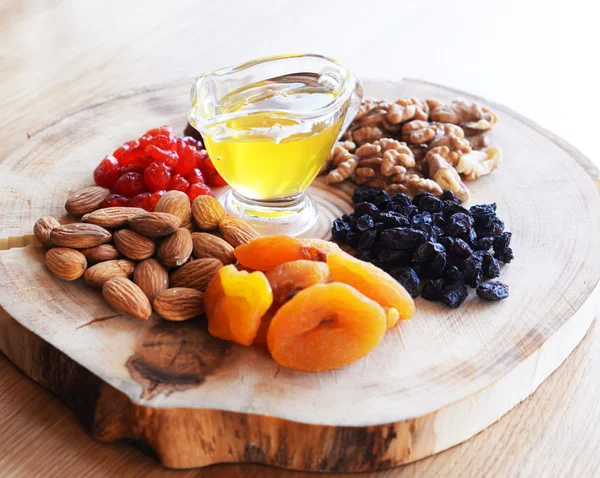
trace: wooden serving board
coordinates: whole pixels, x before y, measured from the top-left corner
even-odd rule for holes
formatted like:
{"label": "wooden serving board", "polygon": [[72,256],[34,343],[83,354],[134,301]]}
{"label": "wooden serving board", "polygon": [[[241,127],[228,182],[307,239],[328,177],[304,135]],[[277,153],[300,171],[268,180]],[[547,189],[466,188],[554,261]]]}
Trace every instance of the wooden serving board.
{"label": "wooden serving board", "polygon": [[[460,97],[485,103],[501,116],[490,138],[504,152],[504,165],[491,175],[470,185],[474,203],[498,202],[499,215],[512,233],[516,260],[503,268],[502,279],[510,285],[512,297],[499,303],[485,303],[472,296],[458,311],[418,299],[415,318],[389,331],[381,345],[367,357],[343,369],[325,373],[303,373],[279,367],[264,350],[227,343],[208,336],[203,319],[171,324],[154,317],[144,323],[122,317],[100,320],[114,314],[98,293],[81,281],[66,283],[52,277],[43,266],[43,252],[29,236],[36,218],[47,214],[64,218],[63,204],[69,193],[89,184],[94,167],[106,153],[158,124],[170,124],[180,131],[184,127],[191,81],[135,92],[73,114],[39,132],[22,148],[0,164],[0,272],[0,349],[26,374],[59,395],[93,436],[103,441],[132,440],[154,451],[163,465],[179,469],[221,462],[255,462],[295,469],[322,471],[360,471],[386,468],[417,460],[462,442],[488,426],[529,395],[561,364],[584,336],[596,313],[600,274],[600,202],[598,169],[568,144],[508,109],[457,91],[420,81],[407,80],[397,83],[379,81],[365,82],[366,95],[391,100],[405,96],[432,97],[444,100]],[[326,230],[333,216],[350,207],[346,191],[313,187],[323,212],[316,234]]]}

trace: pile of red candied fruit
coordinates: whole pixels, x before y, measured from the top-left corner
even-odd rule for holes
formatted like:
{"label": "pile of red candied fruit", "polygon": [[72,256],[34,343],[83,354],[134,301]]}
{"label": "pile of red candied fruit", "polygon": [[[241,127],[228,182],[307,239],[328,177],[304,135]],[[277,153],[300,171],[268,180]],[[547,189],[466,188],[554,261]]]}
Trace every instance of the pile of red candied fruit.
{"label": "pile of red candied fruit", "polygon": [[142,208],[148,211],[153,211],[157,202],[166,191],[178,190],[187,194],[192,202],[198,195],[207,195],[214,196],[210,187],[226,186],[225,182],[216,170],[201,142],[189,136],[180,138],[175,135],[170,127],[163,126],[150,130],[138,139],[128,142],[103,159],[93,173],[96,185],[110,189],[111,193],[102,203],[102,207],[128,206]]}

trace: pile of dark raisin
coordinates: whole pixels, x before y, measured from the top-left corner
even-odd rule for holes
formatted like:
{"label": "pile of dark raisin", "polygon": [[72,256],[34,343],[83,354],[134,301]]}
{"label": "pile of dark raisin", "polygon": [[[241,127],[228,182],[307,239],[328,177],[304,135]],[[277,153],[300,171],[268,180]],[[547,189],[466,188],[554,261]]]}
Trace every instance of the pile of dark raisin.
{"label": "pile of dark raisin", "polygon": [[385,191],[373,188],[360,187],[355,190],[352,198],[355,204],[354,213],[344,215],[333,222],[332,233],[334,240],[347,244],[356,250],[356,257],[374,264],[392,275],[414,298],[420,294],[425,300],[440,301],[453,308],[459,307],[468,295],[467,286],[475,288],[478,296],[485,300],[497,301],[509,296],[508,286],[499,281],[482,282],[500,276],[500,263],[510,263],[514,256],[510,247],[511,233],[504,230],[504,223],[497,217],[495,204],[476,205],[467,210],[451,191],[447,191],[439,198],[427,193],[418,194],[412,199],[401,193],[391,197]]}

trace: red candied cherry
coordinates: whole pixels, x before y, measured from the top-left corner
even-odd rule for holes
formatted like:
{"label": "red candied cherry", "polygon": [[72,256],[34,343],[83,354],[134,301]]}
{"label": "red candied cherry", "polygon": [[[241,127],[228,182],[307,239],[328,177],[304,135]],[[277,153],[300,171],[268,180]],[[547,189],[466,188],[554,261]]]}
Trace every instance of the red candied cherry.
{"label": "red candied cherry", "polygon": [[170,169],[163,163],[153,162],[144,170],[144,181],[148,189],[151,191],[165,190],[168,186],[171,175]]}
{"label": "red candied cherry", "polygon": [[165,164],[169,167],[174,168],[178,164],[179,158],[176,152],[168,150],[164,150],[150,143],[144,150],[146,155],[152,158],[157,162],[161,162]]}
{"label": "red candied cherry", "polygon": [[152,136],[147,133],[146,133],[138,139],[139,146],[142,148],[144,148],[152,142],[153,136]]}
{"label": "red candied cherry", "polygon": [[152,203],[152,193],[147,192],[136,195],[132,198],[130,202],[130,207],[138,207],[150,212],[153,210]]}
{"label": "red candied cherry", "polygon": [[191,185],[188,195],[192,203],[198,196],[203,195],[207,195],[213,197],[215,197],[212,191],[206,184],[202,183],[196,183]]}
{"label": "red candied cherry", "polygon": [[95,183],[99,186],[106,188],[111,188],[117,180],[119,176],[120,166],[118,160],[113,156],[110,155],[105,157],[95,169],[93,175]]}
{"label": "red candied cherry", "polygon": [[194,138],[190,136],[184,136],[181,140],[182,142],[187,144],[197,149],[202,147],[202,144],[198,144],[200,143]]}
{"label": "red candied cherry", "polygon": [[149,144],[151,144],[163,150],[168,151],[173,151],[177,152],[177,140],[172,137],[167,136],[162,134],[160,134],[153,137]]}
{"label": "red candied cherry", "polygon": [[134,164],[139,164],[139,160],[143,160],[145,154],[144,149],[137,146],[138,147],[133,147],[124,152],[120,161],[121,165],[125,167]]}
{"label": "red candied cherry", "polygon": [[125,174],[132,172],[136,173],[143,174],[144,170],[145,169],[141,166],[136,164],[132,164],[126,167],[121,167],[119,172],[119,176],[123,176]]}
{"label": "red candied cherry", "polygon": [[113,193],[105,198],[101,205],[102,208],[113,207],[126,207],[130,205],[129,199],[125,197],[118,194]]}
{"label": "red candied cherry", "polygon": [[129,141],[131,142],[127,142],[122,146],[113,152],[113,155],[120,163],[124,154],[124,153],[133,148],[139,147],[139,143],[136,141]]}
{"label": "red candied cherry", "polygon": [[204,176],[207,184],[212,187],[226,186],[227,184],[217,171],[212,162],[209,158],[203,164],[202,171]]}
{"label": "red candied cherry", "polygon": [[178,190],[183,192],[187,194],[189,187],[189,182],[185,178],[180,175],[176,174],[177,175],[172,176],[170,180],[168,185],[167,190]]}
{"label": "red candied cherry", "polygon": [[158,190],[153,193],[151,197],[151,211],[154,211],[155,208],[157,203],[160,199],[166,192],[166,190]]}
{"label": "red candied cherry", "polygon": [[169,137],[173,137],[174,135],[173,131],[171,127],[167,125],[164,125],[157,128],[154,128],[146,132],[146,134],[151,136],[164,135]]}
{"label": "red candied cherry", "polygon": [[128,172],[119,178],[115,184],[114,188],[114,192],[120,195],[130,198],[147,191],[146,184],[145,186],[142,174],[133,172]]}
{"label": "red candied cherry", "polygon": [[182,148],[178,149],[179,161],[175,169],[175,172],[184,176],[187,176],[194,168],[198,167],[199,155],[198,151],[191,147],[185,144]]}
{"label": "red candied cherry", "polygon": [[196,168],[194,168],[187,176],[187,178],[190,183],[190,184],[203,183],[205,182],[203,175],[200,169]]}

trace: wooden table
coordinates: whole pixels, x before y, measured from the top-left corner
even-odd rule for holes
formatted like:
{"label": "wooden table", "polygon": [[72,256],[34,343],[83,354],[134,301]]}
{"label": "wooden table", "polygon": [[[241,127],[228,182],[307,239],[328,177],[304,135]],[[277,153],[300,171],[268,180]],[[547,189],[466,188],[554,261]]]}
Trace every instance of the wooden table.
{"label": "wooden table", "polygon": [[[582,11],[583,0],[570,0],[567,8],[555,2],[502,2],[495,6],[473,1],[449,2],[356,2],[342,1],[320,2],[315,9],[310,2],[264,1],[174,2],[135,2],[5,1],[0,6],[0,161],[27,140],[27,135],[72,112],[131,89],[170,81],[253,57],[292,51],[318,51],[337,57],[363,77],[420,77],[455,86],[506,104],[577,145],[593,160],[599,161],[590,127],[600,102],[592,87],[593,69],[584,62],[591,53],[589,46],[600,43],[591,12]],[[600,325],[594,324],[587,337],[559,370],[543,383],[535,394],[481,434],[448,451],[402,468],[364,476],[594,476],[600,472],[597,423],[600,418]],[[0,468],[3,476],[245,476],[299,476],[303,474],[250,465],[224,465],[186,472],[166,471],[140,450],[128,445],[101,445],[88,436],[56,397],[25,377],[5,358],[0,356]]]}

